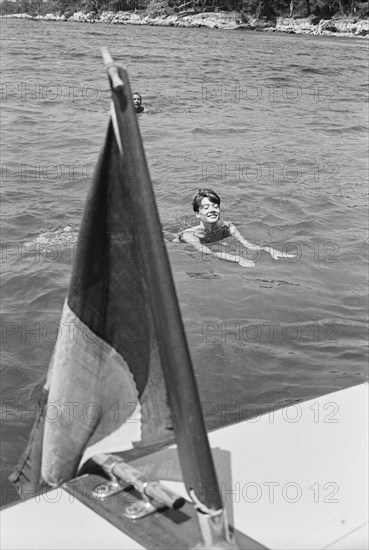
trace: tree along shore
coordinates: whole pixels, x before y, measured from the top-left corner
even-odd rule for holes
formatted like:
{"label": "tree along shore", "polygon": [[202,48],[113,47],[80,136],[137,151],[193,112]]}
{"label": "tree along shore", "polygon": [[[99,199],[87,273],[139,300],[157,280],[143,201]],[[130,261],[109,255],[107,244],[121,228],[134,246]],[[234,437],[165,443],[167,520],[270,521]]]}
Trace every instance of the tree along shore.
{"label": "tree along shore", "polygon": [[268,32],[276,31],[299,34],[336,34],[348,36],[365,37],[369,35],[368,13],[368,3],[361,4],[353,0],[193,0],[186,2],[179,0],[81,0],[77,2],[73,0],[3,0],[0,5],[2,17],[19,18],[30,20],[47,20],[75,22],[165,26],[184,27],[202,27],[224,29],[244,29]]}

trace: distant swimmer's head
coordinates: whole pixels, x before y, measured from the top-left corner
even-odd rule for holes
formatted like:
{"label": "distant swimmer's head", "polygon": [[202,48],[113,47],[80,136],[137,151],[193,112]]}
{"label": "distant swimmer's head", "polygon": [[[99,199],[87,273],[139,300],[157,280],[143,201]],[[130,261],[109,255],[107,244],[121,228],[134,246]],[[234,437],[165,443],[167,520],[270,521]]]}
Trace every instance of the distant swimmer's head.
{"label": "distant swimmer's head", "polygon": [[219,221],[220,215],[220,198],[217,193],[210,189],[199,189],[193,198],[192,205],[197,218],[199,218],[203,225],[213,227]]}
{"label": "distant swimmer's head", "polygon": [[136,113],[140,113],[144,111],[144,107],[142,105],[142,97],[138,92],[134,92],[132,95],[132,99],[135,109]]}

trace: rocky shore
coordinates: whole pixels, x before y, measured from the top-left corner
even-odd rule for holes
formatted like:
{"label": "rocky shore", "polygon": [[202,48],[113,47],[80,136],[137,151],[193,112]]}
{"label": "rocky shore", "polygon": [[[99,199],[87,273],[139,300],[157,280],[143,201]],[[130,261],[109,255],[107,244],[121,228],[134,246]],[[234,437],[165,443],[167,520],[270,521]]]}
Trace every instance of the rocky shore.
{"label": "rocky shore", "polygon": [[204,27],[212,29],[226,29],[230,30],[243,29],[265,32],[280,32],[298,34],[331,35],[354,37],[369,37],[369,21],[346,17],[315,21],[314,17],[304,18],[277,18],[275,22],[263,20],[259,20],[233,12],[196,13],[186,12],[181,14],[149,15],[145,12],[131,12],[123,11],[117,12],[105,11],[100,14],[93,12],[87,13],[80,11],[73,14],[69,13],[61,15],[50,13],[43,15],[31,16],[27,14],[14,14],[2,16],[8,18],[20,18],[32,20],[46,20],[70,22],[99,23],[183,27]]}

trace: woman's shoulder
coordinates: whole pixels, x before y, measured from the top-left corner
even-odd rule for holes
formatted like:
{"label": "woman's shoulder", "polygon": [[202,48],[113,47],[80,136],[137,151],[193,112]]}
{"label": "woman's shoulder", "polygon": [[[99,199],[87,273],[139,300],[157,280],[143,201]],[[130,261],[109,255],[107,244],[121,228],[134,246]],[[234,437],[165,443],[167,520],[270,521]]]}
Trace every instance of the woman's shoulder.
{"label": "woman's shoulder", "polygon": [[230,236],[236,229],[236,227],[232,222],[224,220],[221,220],[220,222],[220,226],[224,232],[229,234]]}
{"label": "woman's shoulder", "polygon": [[175,239],[176,243],[182,241],[186,242],[190,240],[194,240],[198,241],[200,236],[198,233],[200,229],[200,226],[197,226],[193,227],[187,228],[183,230],[176,234]]}

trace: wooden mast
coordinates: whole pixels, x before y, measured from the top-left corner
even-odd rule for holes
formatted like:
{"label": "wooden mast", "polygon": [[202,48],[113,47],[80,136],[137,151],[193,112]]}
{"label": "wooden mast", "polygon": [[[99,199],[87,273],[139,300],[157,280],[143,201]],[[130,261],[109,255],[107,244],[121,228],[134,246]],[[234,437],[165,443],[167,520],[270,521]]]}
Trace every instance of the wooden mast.
{"label": "wooden mast", "polygon": [[167,390],[184,482],[189,493],[194,492],[198,500],[209,510],[221,510],[223,506],[202,412],[201,404],[181,316],[170,266],[162,234],[162,230],[143,148],[136,115],[132,101],[129,81],[126,71],[115,66],[108,52],[103,52],[104,60],[109,71],[113,103],[113,119],[118,141],[124,157],[124,143],[129,141],[134,143],[130,169],[132,190],[131,199],[134,216],[137,221],[137,236],[142,263],[145,267],[145,274],[149,290],[158,343]]}

